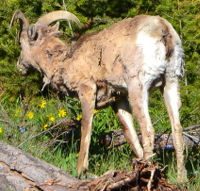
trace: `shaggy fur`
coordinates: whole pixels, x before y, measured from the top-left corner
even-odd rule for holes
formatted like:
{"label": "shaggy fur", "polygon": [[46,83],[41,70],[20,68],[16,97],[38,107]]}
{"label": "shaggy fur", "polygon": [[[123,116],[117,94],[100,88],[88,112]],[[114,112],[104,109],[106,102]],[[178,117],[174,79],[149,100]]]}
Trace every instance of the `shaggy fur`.
{"label": "shaggy fur", "polygon": [[[151,158],[154,144],[154,131],[148,111],[148,102],[149,92],[159,88],[163,95],[169,115],[171,123],[177,158],[179,180],[183,180],[185,174],[183,156],[183,152],[182,129],[179,118],[179,108],[181,105],[179,91],[178,78],[183,75],[183,51],[181,47],[181,40],[169,22],[158,16],[154,16],[141,15],[133,18],[126,19],[119,22],[104,30],[82,36],[73,46],[69,47],[64,44],[57,36],[59,32],[56,26],[52,27],[34,25],[38,35],[36,39],[31,41],[26,31],[21,31],[20,42],[22,48],[20,58],[17,65],[25,74],[30,67],[35,68],[43,74],[45,84],[51,83],[56,89],[65,93],[66,95],[79,98],[81,103],[83,116],[81,129],[82,133],[81,141],[80,154],[78,164],[78,173],[86,172],[88,168],[88,157],[90,140],[92,125],[93,112],[95,108],[101,108],[111,106],[114,110],[121,123],[126,139],[130,144],[137,157],[146,159]],[[141,147],[135,130],[132,121],[132,113],[130,108],[132,108],[133,114],[140,126],[142,135],[142,143],[143,147]]]}

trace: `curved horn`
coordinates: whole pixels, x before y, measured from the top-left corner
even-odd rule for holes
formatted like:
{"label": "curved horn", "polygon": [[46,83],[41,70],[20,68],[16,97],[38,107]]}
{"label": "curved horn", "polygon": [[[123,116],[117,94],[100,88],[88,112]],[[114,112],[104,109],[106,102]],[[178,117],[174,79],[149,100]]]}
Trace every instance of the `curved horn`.
{"label": "curved horn", "polygon": [[67,11],[63,11],[59,10],[61,11],[54,11],[46,14],[40,18],[38,20],[36,23],[37,24],[41,24],[48,25],[55,21],[63,19],[67,20],[71,20],[75,22],[79,27],[81,26],[80,23],[79,19],[73,14]]}
{"label": "curved horn", "polygon": [[29,27],[29,23],[25,16],[20,10],[16,10],[14,14],[13,15],[10,25],[11,25],[11,27],[18,18],[20,22],[20,26],[21,30],[24,28],[28,28]]}

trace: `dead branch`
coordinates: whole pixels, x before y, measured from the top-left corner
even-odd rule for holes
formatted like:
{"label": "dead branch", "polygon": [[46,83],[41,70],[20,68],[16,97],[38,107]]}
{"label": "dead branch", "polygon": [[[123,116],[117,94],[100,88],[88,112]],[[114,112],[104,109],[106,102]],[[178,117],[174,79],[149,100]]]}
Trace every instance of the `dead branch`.
{"label": "dead branch", "polygon": [[175,188],[167,183],[162,172],[157,163],[152,163],[145,161],[135,161],[133,165],[133,169],[130,173],[122,170],[118,171],[113,170],[106,173],[100,177],[93,180],[79,180],[71,176],[66,172],[56,167],[38,159],[33,157],[29,154],[18,149],[3,142],[0,142],[0,190],[27,191],[86,191],[154,191],[185,191],[180,189]]}

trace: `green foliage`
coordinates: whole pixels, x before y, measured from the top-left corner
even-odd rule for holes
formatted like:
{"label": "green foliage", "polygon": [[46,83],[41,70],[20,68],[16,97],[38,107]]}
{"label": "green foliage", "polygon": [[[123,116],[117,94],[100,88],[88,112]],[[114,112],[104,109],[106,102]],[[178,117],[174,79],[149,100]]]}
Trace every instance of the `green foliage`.
{"label": "green foliage", "polygon": [[200,32],[199,30],[200,26],[200,18],[199,11],[200,1],[188,1],[184,0],[180,1],[173,1],[167,0],[169,1],[161,0],[160,5],[156,7],[155,13],[160,15],[167,19],[175,28],[179,34],[181,38],[183,43],[183,47],[185,54],[185,69],[186,71],[185,76],[181,84],[181,88],[182,106],[181,113],[182,125],[186,127],[190,125],[199,123],[200,113],[199,114],[200,86],[200,64],[199,60],[200,46],[199,40]]}
{"label": "green foliage", "polygon": [[[26,0],[17,0],[19,1],[11,0],[5,0],[0,3],[0,26],[1,24],[0,33],[0,58],[1,56],[0,63],[0,99],[7,97],[10,101],[14,101],[18,96],[24,97],[33,96],[37,96],[40,91],[42,87],[42,79],[39,73],[35,72],[31,74],[27,77],[28,76],[22,76],[20,72],[16,70],[15,66],[19,57],[20,49],[18,45],[18,39],[19,25],[16,24],[12,27],[10,27],[10,22],[14,11],[18,9],[22,10],[28,19],[30,23],[35,23],[41,15],[54,10],[61,9],[73,8],[73,4],[69,2],[66,5],[61,3],[65,1],[56,1],[52,0],[52,1],[47,0],[43,1],[39,0],[34,1]],[[65,22],[62,26],[62,28],[66,29],[67,23]]]}
{"label": "green foliage", "polygon": [[[18,46],[16,46],[18,43],[17,35],[18,37],[18,29],[15,27],[10,28],[10,22],[13,14],[13,10],[14,10],[20,7],[25,12],[34,12],[34,2],[32,8],[28,6],[31,1],[27,1],[27,4],[22,1],[13,1],[2,1],[0,4],[0,25],[2,26],[0,30],[0,58],[1,56],[0,65],[0,90],[1,94],[0,99],[4,98],[5,96],[9,96],[9,100],[12,101],[16,99],[19,95],[24,96],[26,93],[26,97],[32,93],[37,93],[40,86],[37,85],[41,80],[36,73],[32,74],[29,78],[21,76],[20,72],[16,70],[15,65],[18,59],[20,50]],[[32,88],[28,87],[32,86]]]}
{"label": "green foliage", "polygon": [[[9,102],[2,102],[0,105],[0,139],[15,146],[18,146],[25,151],[62,169],[67,171],[74,176],[77,176],[76,166],[79,153],[79,149],[80,135],[72,134],[71,138],[65,139],[71,130],[65,125],[54,126],[67,116],[67,118],[78,120],[81,121],[81,118],[77,118],[80,114],[80,103],[70,98],[66,98],[67,104],[55,99],[40,99],[36,98],[35,100],[28,100],[21,102],[19,98],[14,104]],[[92,140],[89,157],[90,163],[89,172],[97,175],[101,175],[107,171],[112,169],[130,171],[132,168],[132,161],[135,157],[128,144],[121,145],[120,147],[104,147],[99,144],[99,135],[102,133],[108,133],[115,129],[119,129],[119,123],[115,117],[113,117],[113,112],[109,107],[108,109],[95,111],[94,122],[93,120],[94,127],[92,130]],[[198,190],[200,184],[199,171],[200,164],[199,160],[200,154],[198,147],[193,149],[187,149],[185,152],[185,158],[188,176],[192,180],[191,184],[188,184],[190,190]],[[171,183],[176,183],[176,161],[174,152],[163,149],[158,152],[155,159],[159,164],[162,167],[168,166],[164,172]],[[67,111],[65,115],[58,115],[61,110]],[[80,123],[77,121],[77,125],[80,127]]]}

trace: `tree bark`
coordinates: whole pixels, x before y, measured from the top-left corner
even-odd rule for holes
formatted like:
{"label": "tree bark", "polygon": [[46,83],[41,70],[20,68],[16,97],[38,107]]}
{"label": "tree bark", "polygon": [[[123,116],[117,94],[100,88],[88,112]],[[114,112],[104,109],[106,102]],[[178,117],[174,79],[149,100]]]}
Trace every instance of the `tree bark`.
{"label": "tree bark", "polygon": [[[99,142],[104,146],[109,148],[114,146],[115,147],[119,146],[125,143],[126,143],[126,141],[122,130],[114,130],[113,132],[102,134],[99,137]],[[170,150],[174,150],[174,148],[173,139],[171,134],[160,134],[162,135],[157,134],[155,135],[154,148],[155,150],[164,149]],[[185,132],[183,132],[183,136],[184,146],[191,147],[200,145],[200,141],[199,137],[191,135]],[[141,134],[138,134],[139,139],[141,142]]]}
{"label": "tree bark", "polygon": [[7,190],[15,190],[20,191],[24,190],[29,187],[33,190],[39,190],[43,183],[51,185],[54,182],[58,182],[63,186],[72,184],[78,180],[69,175],[68,173],[56,167],[38,159],[33,157],[29,154],[18,149],[3,142],[0,142],[0,182],[1,182],[0,186],[0,190],[4,191]]}
{"label": "tree bark", "polygon": [[180,189],[170,187],[165,179],[163,174],[157,163],[151,163],[147,161],[135,161],[131,172],[122,171],[114,171],[116,170],[109,171],[100,177],[93,180],[79,180],[73,177],[66,172],[54,166],[35,158],[29,154],[18,149],[3,142],[0,142],[0,191],[6,191],[10,190],[15,191],[79,191],[147,191],[185,191]]}

